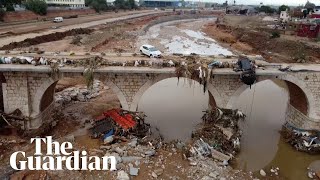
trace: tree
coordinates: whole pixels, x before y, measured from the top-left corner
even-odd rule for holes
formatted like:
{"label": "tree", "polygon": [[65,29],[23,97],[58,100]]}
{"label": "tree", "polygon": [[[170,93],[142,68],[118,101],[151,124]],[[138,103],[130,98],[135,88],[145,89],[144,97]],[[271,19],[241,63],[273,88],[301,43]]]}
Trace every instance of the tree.
{"label": "tree", "polygon": [[95,9],[96,12],[99,12],[104,11],[108,9],[107,2],[104,0],[85,0],[85,5],[88,6],[93,7],[91,8]]}
{"label": "tree", "polygon": [[290,8],[291,7],[284,5],[283,5],[279,7],[278,12],[280,15],[281,11],[285,11],[288,10],[289,12]]}
{"label": "tree", "polygon": [[115,0],[114,3],[115,7],[119,9],[128,9],[129,5],[128,1],[122,0]]}
{"label": "tree", "polygon": [[15,11],[13,4],[7,4],[6,7],[6,11]]}
{"label": "tree", "polygon": [[272,8],[269,6],[262,6],[259,8],[259,12],[264,12],[270,14],[275,12],[276,10]]}
{"label": "tree", "polygon": [[47,13],[47,6],[46,2],[45,2],[41,0],[28,0],[26,3],[26,8],[31,11],[32,11],[37,14],[42,15],[46,15]]}
{"label": "tree", "polygon": [[128,4],[130,9],[136,9],[137,7],[135,1],[136,0],[128,0]]}
{"label": "tree", "polygon": [[0,7],[0,21],[4,21],[3,20],[5,14],[5,11]]}
{"label": "tree", "polygon": [[315,8],[315,4],[314,3],[310,3],[308,0],[305,5],[305,8],[309,10],[310,9],[314,9]]}

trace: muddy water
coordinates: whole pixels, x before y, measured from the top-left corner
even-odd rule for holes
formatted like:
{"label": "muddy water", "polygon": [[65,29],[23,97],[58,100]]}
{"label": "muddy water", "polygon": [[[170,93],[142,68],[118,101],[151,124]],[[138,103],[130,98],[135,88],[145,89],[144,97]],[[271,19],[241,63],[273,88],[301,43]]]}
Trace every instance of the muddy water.
{"label": "muddy water", "polygon": [[[279,131],[285,120],[285,112],[288,99],[288,92],[284,83],[280,81],[263,81],[253,86],[252,89],[248,89],[240,95],[239,100],[235,106],[247,114],[246,120],[240,124],[243,132],[241,152],[237,158],[238,163],[237,168],[255,172],[263,168],[270,176],[270,167],[280,167],[280,179],[301,180],[307,179],[307,167],[314,161],[320,159],[320,156],[312,156],[296,151],[281,139]],[[154,126],[158,128],[161,134],[168,140],[180,139],[183,140],[188,140],[192,130],[200,120],[202,113],[208,106],[208,93],[203,93],[201,85],[193,81],[191,86],[189,86],[189,81],[181,79],[178,85],[176,78],[171,78],[157,83],[148,89],[141,99],[139,105],[139,109],[145,112],[148,116],[147,120]]]}
{"label": "muddy water", "polygon": [[167,140],[172,140],[179,139],[184,141],[190,139],[191,133],[196,125],[201,122],[202,111],[206,110],[208,106],[209,97],[207,92],[203,93],[202,86],[196,81],[180,78],[179,83],[177,78],[168,78],[170,79],[163,80],[150,87],[143,95],[139,103],[139,110],[145,112],[148,117],[146,119],[152,126],[159,130],[160,134]]}

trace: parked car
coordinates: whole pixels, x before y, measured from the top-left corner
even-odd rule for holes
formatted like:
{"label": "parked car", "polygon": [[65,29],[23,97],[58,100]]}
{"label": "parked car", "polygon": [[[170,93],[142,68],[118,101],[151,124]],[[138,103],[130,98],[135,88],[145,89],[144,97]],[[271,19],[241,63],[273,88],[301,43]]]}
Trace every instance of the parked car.
{"label": "parked car", "polygon": [[146,55],[150,57],[161,57],[161,52],[153,46],[151,45],[143,45],[140,47],[140,51],[141,53]]}
{"label": "parked car", "polygon": [[53,21],[54,22],[58,23],[59,22],[63,22],[63,18],[61,17],[55,17]]}

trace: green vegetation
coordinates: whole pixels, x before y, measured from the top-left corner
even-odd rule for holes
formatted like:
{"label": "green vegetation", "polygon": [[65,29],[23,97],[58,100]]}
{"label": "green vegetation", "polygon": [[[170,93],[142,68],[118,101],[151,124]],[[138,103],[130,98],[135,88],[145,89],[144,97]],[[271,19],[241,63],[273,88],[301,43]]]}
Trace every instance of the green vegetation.
{"label": "green vegetation", "polygon": [[274,13],[275,12],[277,11],[269,6],[262,6],[259,8],[258,9],[259,12],[264,12],[270,14]]}
{"label": "green vegetation", "polygon": [[85,2],[86,6],[93,7],[91,8],[95,9],[96,12],[99,12],[108,10],[108,8],[107,4],[105,0],[85,0]]}
{"label": "green vegetation", "polygon": [[26,8],[31,11],[37,14],[42,15],[46,15],[47,13],[47,5],[44,1],[40,0],[28,0],[26,3]]}
{"label": "green vegetation", "polygon": [[271,38],[279,38],[280,37],[280,33],[277,31],[275,31],[271,33]]}
{"label": "green vegetation", "polygon": [[290,8],[291,7],[284,5],[283,5],[279,7],[278,12],[280,15],[281,11],[285,11],[288,10],[289,12]]}
{"label": "green vegetation", "polygon": [[3,19],[5,12],[1,7],[0,9],[0,21],[3,21]]}

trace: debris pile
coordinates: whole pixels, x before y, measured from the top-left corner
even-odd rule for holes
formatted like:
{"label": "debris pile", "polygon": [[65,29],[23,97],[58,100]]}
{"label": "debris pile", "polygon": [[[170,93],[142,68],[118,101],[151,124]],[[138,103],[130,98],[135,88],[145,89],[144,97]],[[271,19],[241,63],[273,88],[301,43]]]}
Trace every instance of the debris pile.
{"label": "debris pile", "polygon": [[88,89],[87,86],[81,86],[71,87],[63,90],[59,92],[55,93],[55,102],[62,105],[66,104],[72,101],[77,101],[84,102],[96,97],[100,95],[102,89],[108,89],[109,87],[103,85],[100,81],[96,80],[93,82],[93,86],[92,89]]}
{"label": "debris pile", "polygon": [[94,31],[92,30],[94,29],[79,28],[78,29],[74,29],[63,32],[57,32],[45,35],[34,37],[36,38],[30,38],[23,40],[25,41],[17,42],[13,42],[0,48],[0,50],[9,50],[17,48],[26,47],[43,43],[61,40],[62,39],[68,36],[73,36],[81,34],[89,34]]}
{"label": "debris pile", "polygon": [[207,110],[202,118],[203,122],[200,128],[193,132],[192,137],[195,141],[193,145],[190,150],[191,156],[202,157],[212,157],[215,159],[222,161],[224,165],[228,165],[228,161],[235,155],[239,152],[240,148],[240,138],[242,133],[238,126],[238,122],[240,119],[243,120],[245,116],[241,111],[237,110],[225,109],[216,108],[213,110]]}
{"label": "debris pile", "polygon": [[311,130],[303,130],[295,128],[288,123],[287,123],[283,125],[281,132],[281,134],[287,142],[299,151],[306,152],[312,154],[319,154],[320,152],[320,133],[319,131]]}
{"label": "debris pile", "polygon": [[19,109],[17,109],[10,113],[5,113],[1,111],[0,112],[0,134],[6,135],[11,134],[20,129],[23,125],[25,121],[28,121],[27,117],[24,117]]}
{"label": "debris pile", "polygon": [[89,129],[93,138],[103,137],[104,143],[108,144],[113,142],[117,139],[124,140],[125,142],[126,137],[133,136],[140,138],[144,138],[150,131],[150,125],[144,122],[145,115],[140,112],[133,112],[120,109],[112,109],[105,112],[101,116],[97,117],[93,123],[93,127]]}

